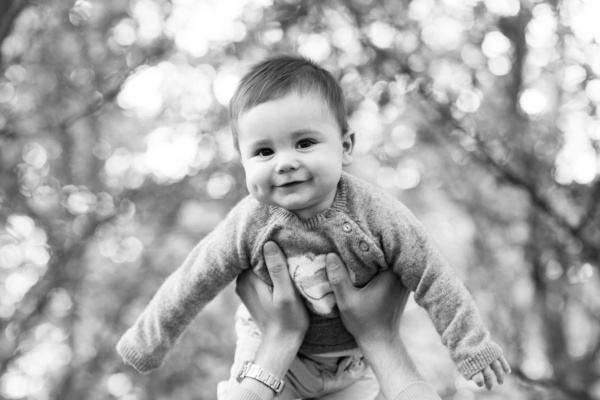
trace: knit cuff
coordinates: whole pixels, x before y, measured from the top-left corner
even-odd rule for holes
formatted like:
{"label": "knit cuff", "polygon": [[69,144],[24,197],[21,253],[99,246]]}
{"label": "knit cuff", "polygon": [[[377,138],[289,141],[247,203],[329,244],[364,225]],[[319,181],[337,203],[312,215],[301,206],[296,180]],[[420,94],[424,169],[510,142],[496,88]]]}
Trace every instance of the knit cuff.
{"label": "knit cuff", "polygon": [[503,353],[500,347],[496,344],[492,342],[485,348],[481,351],[463,360],[456,365],[459,371],[467,380],[471,379],[474,375],[482,370],[500,357]]}
{"label": "knit cuff", "polygon": [[225,397],[226,399],[245,400],[262,400],[264,399],[253,391],[245,388],[240,385],[231,385],[230,388]]}
{"label": "knit cuff", "polygon": [[148,357],[144,357],[137,351],[128,344],[125,337],[122,337],[118,343],[116,349],[118,353],[122,356],[123,360],[126,364],[130,365],[134,368],[139,372],[143,374],[147,374],[161,365],[161,362],[152,362]]}
{"label": "knit cuff", "polygon": [[426,382],[422,381],[418,381],[410,384],[401,391],[393,400],[441,400],[441,399],[434,389]]}

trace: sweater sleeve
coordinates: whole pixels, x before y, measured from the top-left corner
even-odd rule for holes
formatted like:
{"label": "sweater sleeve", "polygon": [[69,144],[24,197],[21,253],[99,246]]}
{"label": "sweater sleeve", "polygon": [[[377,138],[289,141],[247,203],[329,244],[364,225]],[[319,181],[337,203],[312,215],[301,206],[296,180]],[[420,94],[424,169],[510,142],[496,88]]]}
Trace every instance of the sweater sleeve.
{"label": "sweater sleeve", "polygon": [[399,393],[394,398],[394,400],[441,400],[441,398],[435,391],[427,382],[421,381],[416,382],[412,383],[406,387]]}
{"label": "sweater sleeve", "polygon": [[[240,385],[236,385],[227,393],[226,398],[228,400],[267,400],[260,396],[252,390],[244,388]],[[273,396],[270,397],[273,398]]]}
{"label": "sweater sleeve", "polygon": [[127,364],[132,366],[141,373],[147,373],[160,366],[177,340],[201,309],[241,272],[248,267],[249,254],[251,246],[250,238],[257,236],[252,230],[258,225],[252,221],[253,210],[251,201],[247,198],[234,207],[225,219],[191,251],[181,266],[167,278],[135,323],[122,337],[117,345],[117,350]]}
{"label": "sweater sleeve", "polygon": [[[444,345],[448,348],[451,357],[461,374],[468,380],[503,354],[499,346],[490,340],[490,336],[483,323],[472,297],[454,271],[433,244],[421,225],[410,211],[398,201],[386,205],[394,209],[382,214],[388,216],[383,224],[382,239],[387,262],[400,277],[404,285],[414,292],[415,301],[427,311]],[[388,218],[393,214],[395,218]]]}

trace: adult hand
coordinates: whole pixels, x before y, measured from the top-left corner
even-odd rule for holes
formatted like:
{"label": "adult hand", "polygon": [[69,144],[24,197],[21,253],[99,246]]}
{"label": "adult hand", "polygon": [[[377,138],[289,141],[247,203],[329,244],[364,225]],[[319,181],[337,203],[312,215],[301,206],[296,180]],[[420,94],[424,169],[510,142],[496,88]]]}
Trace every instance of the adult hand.
{"label": "adult hand", "polygon": [[[242,300],[260,331],[262,340],[255,354],[248,359],[280,379],[284,377],[297,354],[309,324],[308,314],[300,295],[296,290],[289,275],[286,258],[283,253],[274,242],[267,242],[263,248],[264,258],[273,286],[269,286],[252,271],[248,270],[238,276],[236,284],[236,292]],[[259,381],[252,379],[245,379],[240,383],[234,380],[227,394],[227,399],[249,398],[248,395],[267,400],[275,398],[275,392]],[[244,390],[251,390],[250,394]]]}
{"label": "adult hand", "polygon": [[354,288],[345,265],[336,254],[328,254],[326,259],[328,279],[333,289],[341,318],[346,328],[353,336],[380,383],[381,391],[386,399],[398,399],[413,398],[441,400],[430,385],[424,381],[411,359],[400,337],[400,319],[410,293],[402,284],[399,277],[389,269],[378,273],[367,285],[361,288]]}
{"label": "adult hand", "polygon": [[329,253],[326,260],[328,279],[333,289],[342,320],[346,328],[355,338],[359,345],[369,342],[399,338],[400,332],[400,319],[408,298],[410,291],[402,285],[399,277],[389,269],[379,272],[365,287],[357,288],[352,284],[347,270],[342,260],[335,253]]}
{"label": "adult hand", "polygon": [[267,242],[263,248],[265,262],[274,287],[269,286],[251,271],[246,271],[237,278],[236,291],[249,311],[253,319],[258,326],[265,340],[297,340],[301,342],[308,327],[309,320],[307,311],[300,295],[295,288],[289,275],[286,258],[275,242]]}

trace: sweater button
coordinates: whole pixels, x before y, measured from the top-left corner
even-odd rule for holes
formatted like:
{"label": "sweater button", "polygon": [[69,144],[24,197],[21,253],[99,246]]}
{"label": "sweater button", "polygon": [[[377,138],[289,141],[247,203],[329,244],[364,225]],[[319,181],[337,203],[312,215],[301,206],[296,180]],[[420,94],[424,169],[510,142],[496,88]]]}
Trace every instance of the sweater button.
{"label": "sweater button", "polygon": [[352,227],[350,223],[346,222],[342,225],[342,227],[343,231],[348,233],[352,231]]}
{"label": "sweater button", "polygon": [[366,242],[362,241],[364,242],[360,242],[359,246],[362,251],[365,252],[369,250],[369,246]]}

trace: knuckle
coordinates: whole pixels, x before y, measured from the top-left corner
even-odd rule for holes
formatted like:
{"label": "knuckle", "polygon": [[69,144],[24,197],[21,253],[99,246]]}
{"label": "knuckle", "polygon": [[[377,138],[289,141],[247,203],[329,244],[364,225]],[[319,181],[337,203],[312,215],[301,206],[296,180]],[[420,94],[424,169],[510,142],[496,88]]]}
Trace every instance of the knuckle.
{"label": "knuckle", "polygon": [[342,284],[343,280],[341,276],[334,275],[330,275],[329,277],[329,281],[332,286],[339,286]]}
{"label": "knuckle", "polygon": [[272,273],[277,274],[281,274],[284,270],[285,268],[283,264],[279,263],[275,263],[273,264],[268,266],[268,270]]}

